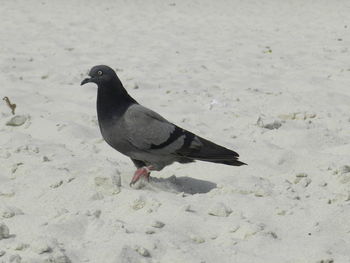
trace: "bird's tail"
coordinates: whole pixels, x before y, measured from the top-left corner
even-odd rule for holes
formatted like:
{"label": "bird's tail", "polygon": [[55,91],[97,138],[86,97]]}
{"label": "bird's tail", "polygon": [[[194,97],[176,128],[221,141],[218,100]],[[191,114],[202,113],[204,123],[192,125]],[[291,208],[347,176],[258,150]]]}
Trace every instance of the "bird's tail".
{"label": "bird's tail", "polygon": [[212,142],[198,136],[197,137],[203,145],[197,151],[193,151],[187,154],[186,157],[193,159],[210,162],[216,163],[220,163],[228,165],[236,166],[247,165],[247,164],[238,160],[239,154],[222,146],[216,144]]}

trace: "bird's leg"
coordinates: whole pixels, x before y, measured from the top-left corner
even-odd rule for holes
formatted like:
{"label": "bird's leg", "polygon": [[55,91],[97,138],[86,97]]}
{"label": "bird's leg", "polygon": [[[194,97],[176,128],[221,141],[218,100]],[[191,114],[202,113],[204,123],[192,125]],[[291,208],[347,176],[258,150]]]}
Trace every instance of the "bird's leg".
{"label": "bird's leg", "polygon": [[155,169],[152,167],[154,166],[144,166],[140,168],[139,168],[135,171],[134,175],[130,183],[130,186],[134,184],[142,177],[144,177],[149,181],[150,174],[151,170]]}

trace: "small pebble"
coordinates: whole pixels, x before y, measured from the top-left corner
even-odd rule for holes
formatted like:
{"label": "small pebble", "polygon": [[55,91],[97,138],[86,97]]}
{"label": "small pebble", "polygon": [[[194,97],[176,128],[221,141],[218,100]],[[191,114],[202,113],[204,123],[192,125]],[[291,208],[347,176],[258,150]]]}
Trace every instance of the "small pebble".
{"label": "small pebble", "polygon": [[153,234],[156,232],[154,230],[148,229],[150,230],[146,230],[145,233],[148,234]]}
{"label": "small pebble", "polygon": [[10,218],[14,216],[15,216],[15,212],[11,210],[7,209],[2,211],[1,212],[1,216],[4,218]]}
{"label": "small pebble", "polygon": [[286,215],[286,211],[284,210],[279,210],[277,213],[277,215],[283,216]]}
{"label": "small pebble", "polygon": [[10,234],[9,236],[9,229],[5,224],[1,223],[0,226],[0,240],[5,238],[9,238]]}
{"label": "small pebble", "polygon": [[350,201],[350,192],[348,192],[346,197],[345,201]]}
{"label": "small pebble", "polygon": [[209,215],[217,216],[222,217],[226,217],[233,212],[232,211],[232,210],[222,203],[217,203],[211,207],[208,212]]}
{"label": "small pebble", "polygon": [[52,249],[45,240],[37,240],[31,245],[31,249],[36,253],[39,254],[48,253],[52,251]]}
{"label": "small pebble", "polygon": [[181,207],[180,211],[190,212],[194,212],[194,211],[191,207],[190,205],[185,205]]}
{"label": "small pebble", "polygon": [[278,129],[282,126],[282,123],[281,122],[276,120],[271,122],[265,123],[264,122],[264,121],[261,116],[260,116],[257,121],[257,125],[262,128],[269,129],[269,130]]}
{"label": "small pebble", "polygon": [[0,216],[2,216],[4,218],[10,218],[15,216],[16,215],[23,215],[23,211],[20,209],[16,207],[11,206],[13,207],[6,206],[8,207],[5,207],[1,209],[0,210]]}
{"label": "small pebble", "polygon": [[229,232],[233,233],[237,231],[240,227],[239,225],[234,225],[236,226],[232,226],[229,230]]}
{"label": "small pebble", "polygon": [[53,255],[48,258],[43,262],[45,263],[72,263],[72,262],[66,255],[61,252],[60,252],[55,255]]}
{"label": "small pebble", "polygon": [[0,257],[1,257],[7,253],[3,250],[0,250]]}
{"label": "small pebble", "polygon": [[260,229],[258,226],[247,224],[240,226],[240,228],[235,232],[233,234],[234,237],[239,239],[243,239],[245,240],[253,236],[260,231],[261,231],[261,227]]}
{"label": "small pebble", "polygon": [[17,163],[12,166],[11,171],[13,175],[17,170],[19,166],[23,165],[23,163],[19,162],[21,163]]}
{"label": "small pebble", "polygon": [[191,234],[193,235],[190,235],[190,238],[196,243],[201,244],[199,243],[204,243],[205,241],[202,237],[195,235]]}
{"label": "small pebble", "polygon": [[300,178],[301,177],[305,177],[309,176],[305,173],[300,173],[295,176]]}
{"label": "small pebble", "polygon": [[142,256],[145,257],[150,257],[150,253],[149,252],[146,248],[142,247],[136,247],[135,250],[137,252]]}
{"label": "small pebble", "polygon": [[266,193],[263,189],[257,189],[254,193],[255,196],[258,197],[263,197],[267,194]]}
{"label": "small pebble", "polygon": [[95,177],[94,180],[96,186],[101,186],[107,183],[108,178],[104,177]]}
{"label": "small pebble", "polygon": [[71,177],[67,179],[67,183],[69,183],[73,181],[74,179],[75,181],[75,177]]}
{"label": "small pebble", "polygon": [[22,125],[27,121],[28,117],[23,115],[17,115],[13,117],[5,124],[8,126],[20,126]]}
{"label": "small pebble", "polygon": [[106,177],[95,177],[94,180],[95,186],[98,187],[99,191],[100,191],[104,194],[109,195],[114,195],[120,193],[121,190],[120,189],[121,182],[120,175],[112,175],[110,178]]}
{"label": "small pebble", "polygon": [[270,235],[272,235],[270,236],[274,239],[277,239],[278,237],[276,233],[271,231],[267,233]]}
{"label": "small pebble", "polygon": [[306,179],[302,180],[302,186],[306,188],[307,187],[311,184],[312,180],[309,178],[304,178]]}
{"label": "small pebble", "polygon": [[57,181],[57,182],[50,185],[51,188],[57,188],[63,184],[63,182],[64,181],[61,180]]}
{"label": "small pebble", "polygon": [[350,182],[350,174],[342,174],[339,179],[341,180],[339,181],[343,184],[346,184]]}
{"label": "small pebble", "polygon": [[151,226],[155,228],[163,228],[165,225],[163,222],[159,221],[154,221]]}
{"label": "small pebble", "polygon": [[262,125],[264,126],[262,127],[270,130],[277,129],[278,129],[282,126],[281,122],[277,121],[274,121],[274,122]]}
{"label": "small pebble", "polygon": [[209,237],[213,240],[214,240],[218,238],[218,235],[217,234],[213,234]]}
{"label": "small pebble", "polygon": [[14,246],[14,250],[22,251],[23,250],[29,247],[29,245],[24,243],[18,243]]}
{"label": "small pebble", "polygon": [[315,113],[311,113],[303,112],[305,113],[299,112],[294,112],[296,113],[282,114],[278,116],[278,117],[283,120],[304,120],[316,118],[317,115]]}
{"label": "small pebble", "polygon": [[322,260],[316,262],[318,263],[334,263],[334,260],[332,259],[324,259]]}
{"label": "small pebble", "polygon": [[341,174],[350,173],[350,166],[349,165],[345,165],[340,168],[340,172]]}
{"label": "small pebble", "polygon": [[16,194],[15,193],[12,189],[1,189],[0,192],[0,196],[11,197],[12,197]]}
{"label": "small pebble", "polygon": [[93,214],[96,218],[99,218],[102,212],[100,212],[102,211],[98,209],[94,211]]}
{"label": "small pebble", "polygon": [[135,201],[134,199],[132,206],[131,204],[132,209],[137,210],[142,209],[146,204],[144,200],[140,199],[136,199]]}

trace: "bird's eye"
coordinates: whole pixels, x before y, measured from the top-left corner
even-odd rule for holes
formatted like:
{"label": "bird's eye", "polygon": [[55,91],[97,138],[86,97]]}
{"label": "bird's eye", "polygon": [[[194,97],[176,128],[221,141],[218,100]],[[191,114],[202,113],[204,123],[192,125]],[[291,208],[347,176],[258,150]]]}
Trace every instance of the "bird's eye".
{"label": "bird's eye", "polygon": [[101,75],[102,77],[103,73],[102,71],[98,71],[97,73],[100,77]]}

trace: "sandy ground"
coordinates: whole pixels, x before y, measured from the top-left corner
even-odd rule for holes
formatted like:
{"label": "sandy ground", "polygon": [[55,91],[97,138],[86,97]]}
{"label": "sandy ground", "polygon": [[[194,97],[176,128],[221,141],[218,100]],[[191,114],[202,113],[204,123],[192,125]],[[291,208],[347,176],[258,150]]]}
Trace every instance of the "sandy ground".
{"label": "sandy ground", "polygon": [[[350,262],[350,40],[350,1],[178,1],[50,1],[0,1],[0,96],[8,96],[16,105],[17,121],[26,121],[20,126],[6,125],[13,116],[3,100],[0,105],[0,262],[64,263],[92,262],[96,263],[179,262],[203,263],[218,262],[316,262]],[[175,164],[153,175],[153,180],[135,189],[127,186],[134,171],[131,161],[111,148],[102,140],[97,123],[95,106],[96,88],[93,84],[78,86],[89,70],[95,64],[106,64],[114,67],[132,97],[175,123],[204,137],[238,151],[248,166],[239,168],[200,162],[187,165]]]}

